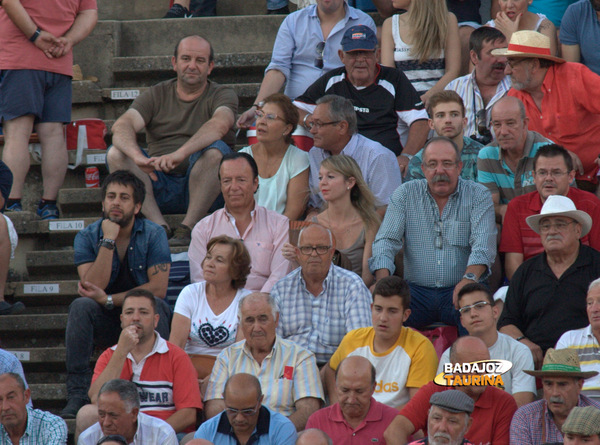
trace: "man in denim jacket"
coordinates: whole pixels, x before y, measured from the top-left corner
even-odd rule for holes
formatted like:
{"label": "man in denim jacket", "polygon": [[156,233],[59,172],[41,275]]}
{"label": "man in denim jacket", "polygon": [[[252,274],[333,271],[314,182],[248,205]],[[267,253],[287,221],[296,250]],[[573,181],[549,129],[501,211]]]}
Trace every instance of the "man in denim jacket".
{"label": "man in denim jacket", "polygon": [[166,294],[170,265],[170,252],[165,232],[160,226],[144,218],[140,213],[145,194],[144,184],[133,174],[122,170],[111,173],[105,180],[102,191],[103,218],[90,225],[76,235],[74,246],[74,259],[80,279],[78,290],[80,296],[70,305],[65,340],[66,345],[67,387],[68,403],[61,413],[62,418],[75,418],[79,408],[88,402],[87,395],[91,378],[90,359],[95,345],[104,348],[117,343],[121,330],[120,316],[123,298],[126,292],[135,288],[142,288],[151,291],[157,300],[157,311],[160,316],[157,330],[163,338],[168,338],[171,312],[167,304],[162,300]]}

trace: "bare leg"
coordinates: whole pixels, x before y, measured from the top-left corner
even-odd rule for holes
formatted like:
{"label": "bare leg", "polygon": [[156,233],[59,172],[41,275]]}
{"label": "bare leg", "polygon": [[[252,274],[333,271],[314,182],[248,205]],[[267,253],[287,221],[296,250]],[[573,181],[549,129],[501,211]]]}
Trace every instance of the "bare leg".
{"label": "bare leg", "polygon": [[8,274],[11,250],[11,245],[9,237],[8,229],[6,221],[4,217],[0,215],[0,302],[5,300],[4,296],[5,286]]}
{"label": "bare leg", "polygon": [[461,26],[459,29],[459,34],[461,49],[461,67],[460,76],[466,75],[471,72],[469,50],[469,41],[471,34],[474,30],[474,28],[467,26]]}
{"label": "bare leg", "polygon": [[139,169],[133,161],[116,148],[113,147],[108,150],[107,159],[110,171],[113,172],[117,170],[126,170],[131,172],[143,181],[146,191],[145,199],[142,207],[142,211],[147,218],[156,224],[168,226],[157,204],[153,194],[152,181],[148,175]]}
{"label": "bare leg", "polygon": [[81,433],[94,424],[99,421],[98,414],[98,410],[97,405],[93,404],[84,405],[78,412],[76,419],[76,429],[74,435],[74,441],[76,444]]}
{"label": "bare leg", "polygon": [[3,160],[13,173],[13,185],[9,197],[15,199],[20,199],[23,195],[23,189],[25,178],[30,166],[30,157],[28,149],[29,141],[32,132],[34,120],[34,115],[27,115],[3,122],[3,129],[5,137],[5,143],[3,153]]}
{"label": "bare leg", "polygon": [[68,160],[68,156],[66,148],[66,142],[64,137],[63,124],[59,122],[47,122],[37,124],[36,129],[39,136],[42,150],[42,163],[43,193],[42,198],[50,200],[56,200],[59,190],[63,184],[67,169]]}
{"label": "bare leg", "polygon": [[218,178],[218,166],[222,156],[221,152],[217,149],[212,148],[205,151],[192,168],[189,178],[189,203],[186,215],[181,223],[191,228],[203,217],[204,217],[219,194],[220,190],[220,184]]}
{"label": "bare leg", "polygon": [[174,0],[173,4],[179,4],[188,9],[189,9],[190,5],[190,0]]}

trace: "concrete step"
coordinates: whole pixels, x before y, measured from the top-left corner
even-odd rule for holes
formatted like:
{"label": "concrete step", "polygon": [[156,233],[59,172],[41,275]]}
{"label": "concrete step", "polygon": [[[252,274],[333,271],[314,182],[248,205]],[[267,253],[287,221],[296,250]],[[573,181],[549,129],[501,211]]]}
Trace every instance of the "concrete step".
{"label": "concrete step", "polygon": [[[128,2],[117,2],[113,0],[98,0],[98,8],[100,20],[140,20],[162,18],[169,8],[170,0],[132,0]],[[260,14],[266,12],[266,5],[265,0],[219,0],[217,3],[217,16],[250,15]],[[296,6],[290,2],[290,9],[294,10]]]}
{"label": "concrete step", "polygon": [[61,365],[64,369],[64,365],[66,358],[66,348],[62,347],[53,347],[48,348],[38,348],[16,349],[7,349],[7,351],[12,353],[17,357],[27,371],[29,366],[44,364],[56,364]]}
{"label": "concrete step", "polygon": [[68,311],[68,306],[74,299],[78,297],[78,280],[48,280],[44,281],[23,281],[11,283],[7,288],[8,295],[13,295],[15,300],[23,302],[26,306],[29,313],[38,307],[47,308],[49,303],[58,305],[57,312],[60,307],[60,312],[64,313]]}
{"label": "concrete step", "polygon": [[[82,161],[80,165],[81,167],[96,166],[100,169],[104,169],[105,162],[106,150],[92,149],[94,150],[83,150],[82,155]],[[76,159],[76,150],[68,150],[68,161],[70,164],[74,164]],[[30,162],[32,166],[41,165],[41,160],[38,156],[30,155]],[[3,151],[4,146],[0,145],[0,158]],[[85,182],[81,185],[85,186]],[[109,128],[107,124],[107,131]],[[108,123],[114,122],[113,120]],[[85,181],[85,176],[83,176],[83,177]]]}
{"label": "concrete step", "polygon": [[58,200],[58,204],[61,216],[65,218],[75,218],[86,217],[90,215],[100,215],[102,210],[101,203],[101,188],[64,188],[59,191]]}

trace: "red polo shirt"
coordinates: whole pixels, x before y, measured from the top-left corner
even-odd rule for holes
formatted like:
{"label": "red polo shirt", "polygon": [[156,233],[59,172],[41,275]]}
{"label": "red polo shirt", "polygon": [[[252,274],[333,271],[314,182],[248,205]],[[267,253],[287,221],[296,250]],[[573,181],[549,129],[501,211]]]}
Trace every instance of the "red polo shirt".
{"label": "red polo shirt", "polygon": [[[502,229],[501,240],[499,248],[500,252],[508,252],[523,253],[524,261],[544,251],[540,236],[529,227],[526,222],[526,217],[540,213],[542,205],[540,194],[536,191],[515,198],[510,201],[507,208]],[[600,200],[594,194],[571,187],[566,197],[572,200],[578,210],[583,210],[591,216],[593,223],[591,231],[581,239],[581,243],[600,251]]]}
{"label": "red polo shirt", "polygon": [[540,111],[529,93],[511,88],[507,95],[519,98],[524,104],[529,121],[528,128],[539,133],[578,155],[584,165],[585,174],[576,178],[596,183],[596,173],[598,168],[594,161],[600,153],[598,138],[600,134],[600,77],[594,73],[582,64],[566,62],[562,64],[555,64],[548,69],[541,88],[544,94]]}

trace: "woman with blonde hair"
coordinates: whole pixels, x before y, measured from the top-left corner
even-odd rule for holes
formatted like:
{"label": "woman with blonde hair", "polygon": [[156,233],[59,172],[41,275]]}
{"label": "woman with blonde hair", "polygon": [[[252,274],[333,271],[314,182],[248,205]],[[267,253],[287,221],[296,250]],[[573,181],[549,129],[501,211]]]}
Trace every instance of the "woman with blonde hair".
{"label": "woman with blonde hair", "polygon": [[[319,172],[319,188],[326,205],[323,211],[313,218],[312,222],[318,223],[330,229],[335,239],[336,250],[351,264],[351,270],[361,276],[368,287],[373,281],[373,277],[368,268],[368,261],[372,252],[372,244],[380,225],[380,216],[375,212],[376,204],[375,197],[364,180],[360,168],[354,159],[345,155],[334,155],[322,161]],[[283,250],[284,256],[291,261],[296,259],[294,248],[290,244],[286,244]]]}
{"label": "woman with blonde hair", "polygon": [[405,13],[394,15],[384,21],[382,29],[382,42],[381,61],[382,65],[399,68],[404,72],[426,104],[429,97],[438,91],[442,91],[448,83],[459,75],[461,64],[461,54],[458,24],[455,15],[449,12],[446,5],[446,0],[392,0],[393,6],[398,9],[405,9]]}

